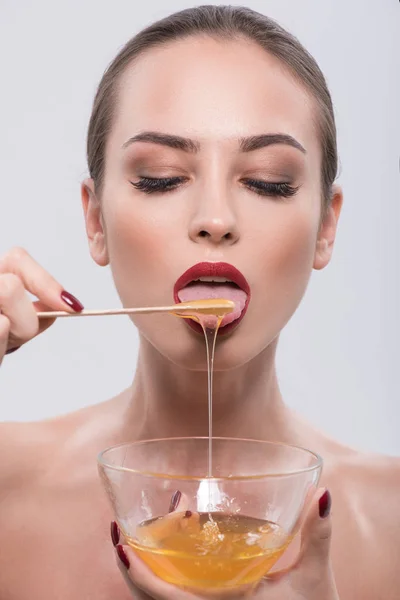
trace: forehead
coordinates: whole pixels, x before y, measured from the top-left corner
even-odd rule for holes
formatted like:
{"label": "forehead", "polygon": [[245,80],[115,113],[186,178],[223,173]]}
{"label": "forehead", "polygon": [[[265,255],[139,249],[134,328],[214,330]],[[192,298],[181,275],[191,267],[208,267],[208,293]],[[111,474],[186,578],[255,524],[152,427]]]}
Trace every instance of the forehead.
{"label": "forehead", "polygon": [[120,81],[114,128],[110,136],[110,143],[121,146],[127,138],[141,130],[156,130],[195,138],[207,142],[222,142],[262,133],[284,133],[294,136],[306,149],[309,157],[319,161],[319,147],[315,124],[316,109],[313,100],[306,91],[284,67],[280,61],[252,42],[245,40],[230,41],[216,40],[206,37],[192,37],[148,50],[127,68]]}

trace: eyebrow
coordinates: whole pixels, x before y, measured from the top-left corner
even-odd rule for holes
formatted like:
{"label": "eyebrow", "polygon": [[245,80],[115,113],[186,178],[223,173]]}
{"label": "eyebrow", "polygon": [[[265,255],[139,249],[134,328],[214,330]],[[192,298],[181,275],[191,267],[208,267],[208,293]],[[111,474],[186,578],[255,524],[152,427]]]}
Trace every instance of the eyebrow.
{"label": "eyebrow", "polygon": [[[200,151],[200,142],[184,137],[153,131],[144,131],[132,137],[125,142],[122,147],[124,149],[134,143],[139,142],[151,143],[166,146],[175,149],[194,154]],[[273,134],[264,134],[242,138],[239,139],[239,145],[240,151],[245,153],[250,152],[273,145],[281,144],[290,146],[306,154],[306,150],[295,138],[287,134],[275,133]]]}

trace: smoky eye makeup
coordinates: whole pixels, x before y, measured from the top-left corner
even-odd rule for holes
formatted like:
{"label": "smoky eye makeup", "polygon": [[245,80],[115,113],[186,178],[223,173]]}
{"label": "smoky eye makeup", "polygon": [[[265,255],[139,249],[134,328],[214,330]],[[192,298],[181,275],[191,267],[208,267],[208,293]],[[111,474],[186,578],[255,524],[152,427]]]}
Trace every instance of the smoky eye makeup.
{"label": "smoky eye makeup", "polygon": [[[279,199],[289,199],[295,196],[299,190],[304,173],[304,162],[300,161],[281,151],[273,152],[269,148],[267,153],[256,156],[252,155],[238,161],[233,172],[237,185],[255,195]],[[124,157],[124,167],[128,181],[133,188],[139,192],[146,194],[163,194],[180,189],[192,179],[191,174],[194,164],[188,164],[187,157],[177,157],[175,151],[150,147],[150,148],[135,149]]]}
{"label": "smoky eye makeup", "polygon": [[[285,182],[273,182],[255,178],[245,178],[240,180],[240,184],[249,191],[257,195],[277,199],[288,199],[294,196],[298,191],[300,186],[295,186]],[[155,178],[142,176],[136,181],[129,182],[135,189],[148,195],[158,193],[164,194],[182,187],[182,185],[188,181],[187,177],[178,176],[172,177],[161,177]]]}
{"label": "smoky eye makeup", "polygon": [[122,169],[125,176],[130,180],[135,180],[141,177],[156,178],[183,177],[188,175],[188,166],[184,160],[178,160],[176,156],[163,155],[160,153],[154,153],[146,152],[145,155],[141,154],[132,155],[124,157]]}
{"label": "smoky eye makeup", "polygon": [[251,191],[260,196],[280,198],[288,199],[296,195],[300,188],[300,185],[293,185],[287,182],[273,181],[269,181],[257,178],[245,178],[241,180],[241,184]]}
{"label": "smoky eye makeup", "polygon": [[137,148],[127,152],[124,161],[123,169],[126,177],[131,186],[138,191],[147,194],[164,193],[172,191],[176,189],[189,180],[188,169],[184,166],[185,161],[183,157],[179,160],[173,150],[165,149],[147,145],[147,147],[141,149]]}
{"label": "smoky eye makeup", "polygon": [[181,186],[184,183],[189,179],[181,176],[169,177],[160,177],[156,178],[152,177],[145,177],[141,176],[137,181],[132,181],[130,182],[135,189],[143,192],[148,194],[160,192],[164,193],[175,189]]}
{"label": "smoky eye makeup", "polygon": [[279,156],[265,156],[263,157],[254,157],[254,160],[247,160],[238,166],[236,173],[239,182],[260,195],[274,195],[289,198],[295,195],[300,188],[304,180],[305,171],[304,168],[304,160],[289,159]]}
{"label": "smoky eye makeup", "polygon": [[272,180],[291,182],[303,178],[306,167],[306,162],[303,157],[291,156],[282,156],[278,155],[254,157],[254,160],[247,160],[238,164],[238,172],[256,174]]}

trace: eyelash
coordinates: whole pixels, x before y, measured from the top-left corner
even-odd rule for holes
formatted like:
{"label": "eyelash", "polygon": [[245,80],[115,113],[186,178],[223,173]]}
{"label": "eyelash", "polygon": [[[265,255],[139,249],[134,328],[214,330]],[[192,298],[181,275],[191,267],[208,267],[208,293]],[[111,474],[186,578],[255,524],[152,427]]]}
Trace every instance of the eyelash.
{"label": "eyelash", "polygon": [[158,178],[140,177],[139,182],[130,182],[135,188],[148,194],[159,192],[165,192],[170,191],[174,189],[181,183],[185,182],[186,178],[176,176],[178,177],[164,178]]}
{"label": "eyelash", "polygon": [[[264,196],[290,198],[298,191],[299,187],[295,187],[285,183],[266,182],[266,181],[254,179],[244,179],[241,183],[246,183],[248,188],[252,190],[259,195]],[[176,189],[180,184],[186,182],[187,178],[177,176],[169,178],[158,178],[140,177],[139,182],[130,182],[135,188],[147,194],[158,193],[165,193]]]}
{"label": "eyelash", "polygon": [[275,182],[268,182],[263,180],[251,179],[246,179],[242,182],[246,182],[248,187],[260,195],[267,196],[289,198],[296,194],[300,186],[292,186],[287,183]]}

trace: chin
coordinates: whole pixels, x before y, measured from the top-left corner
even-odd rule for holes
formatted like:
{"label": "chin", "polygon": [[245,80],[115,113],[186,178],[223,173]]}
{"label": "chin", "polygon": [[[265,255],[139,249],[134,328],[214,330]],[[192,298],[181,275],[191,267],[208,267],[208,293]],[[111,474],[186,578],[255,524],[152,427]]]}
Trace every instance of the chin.
{"label": "chin", "polygon": [[[269,348],[275,347],[279,332],[261,332],[259,328],[255,332],[243,323],[226,334],[218,336],[215,354],[214,372],[221,372],[239,369],[263,354]],[[182,321],[178,331],[171,332],[168,336],[163,335],[163,339],[153,331],[142,334],[150,345],[152,350],[183,370],[207,373],[206,347],[203,331],[197,332]]]}

